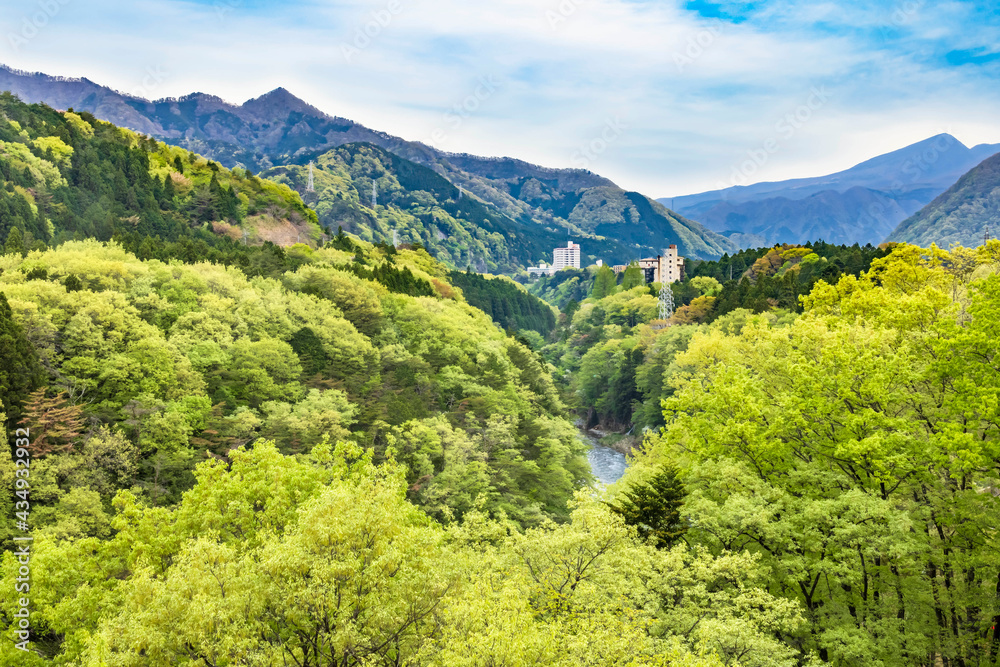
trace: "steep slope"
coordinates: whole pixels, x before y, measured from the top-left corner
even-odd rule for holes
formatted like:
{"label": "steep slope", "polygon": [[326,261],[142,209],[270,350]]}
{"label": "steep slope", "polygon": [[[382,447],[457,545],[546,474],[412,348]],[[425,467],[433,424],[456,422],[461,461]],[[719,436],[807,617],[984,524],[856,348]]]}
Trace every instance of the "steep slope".
{"label": "steep slope", "polygon": [[103,241],[125,233],[174,240],[201,234],[210,237],[222,234],[252,242],[267,241],[282,244],[319,239],[321,232],[316,216],[291,189],[236,170],[231,171],[208,159],[98,120],[88,113],[57,112],[45,105],[27,105],[8,93],[0,96],[0,240],[7,243],[13,235],[28,249],[37,243],[58,243],[71,238],[95,237]]}
{"label": "steep slope", "polygon": [[[586,264],[603,257],[606,261],[623,262],[633,257],[634,250],[612,239],[603,240],[550,228],[543,228],[522,217],[517,221],[477,198],[462,191],[436,172],[369,143],[346,144],[316,158],[314,172],[315,192],[306,192],[309,167],[295,165],[276,167],[263,173],[267,178],[300,191],[316,211],[323,226],[333,229],[339,227],[367,241],[376,242],[391,240],[394,233],[400,243],[421,243],[440,261],[460,270],[470,265],[478,272],[514,273],[540,261],[551,262],[552,249],[571,240],[581,244],[582,259]],[[373,185],[376,193],[376,206],[370,204]]]}
{"label": "steep slope", "polygon": [[904,221],[892,233],[887,240],[911,243],[925,247],[933,243],[943,248],[955,243],[968,247],[981,245],[988,233],[995,237],[1000,227],[1000,153],[986,160],[963,176],[956,184],[915,215]]}
{"label": "steep slope", "polygon": [[708,228],[738,240],[735,234],[753,234],[764,238],[767,243],[800,243],[821,238],[836,243],[878,243],[900,222],[920,209],[983,159],[1000,151],[1000,145],[985,145],[969,148],[950,135],[943,134],[867,161],[841,172],[825,176],[742,186],[660,201],[671,204],[682,214],[696,218]]}
{"label": "steep slope", "polygon": [[682,255],[695,258],[713,258],[735,249],[735,245],[727,239],[634,193],[626,193],[608,180],[584,170],[544,168],[511,158],[488,158],[442,152],[428,146],[372,130],[350,120],[329,116],[280,88],[237,107],[213,96],[198,93],[180,98],[150,101],[112,91],[85,79],[77,80],[20,72],[0,67],[0,89],[11,90],[28,101],[44,102],[57,107],[89,111],[100,117],[211,157],[230,167],[241,164],[255,171],[281,165],[303,165],[338,146],[361,142],[368,142],[431,169],[513,219],[566,234],[597,238],[608,232],[624,235],[633,246],[630,257],[660,252],[669,244],[677,244]]}

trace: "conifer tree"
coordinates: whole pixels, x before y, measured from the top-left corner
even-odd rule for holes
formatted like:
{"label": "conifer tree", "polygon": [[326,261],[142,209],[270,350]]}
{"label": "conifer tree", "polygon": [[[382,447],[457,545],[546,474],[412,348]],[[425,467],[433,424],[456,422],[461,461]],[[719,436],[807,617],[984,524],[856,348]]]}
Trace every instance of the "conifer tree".
{"label": "conifer tree", "polygon": [[18,227],[13,227],[8,235],[4,248],[4,254],[10,255],[15,254],[26,255],[22,233]]}
{"label": "conifer tree", "polygon": [[685,492],[674,468],[663,468],[647,482],[634,485],[631,489],[623,493],[624,497],[618,504],[608,504],[613,511],[622,516],[626,523],[637,528],[640,536],[644,539],[652,539],[655,546],[661,549],[669,548],[685,533],[686,527],[680,514]]}
{"label": "conifer tree", "polygon": [[37,354],[18,323],[14,320],[12,310],[4,294],[0,291],[0,400],[11,423],[16,423],[21,413],[21,405],[28,396],[42,381],[43,372],[38,360]]}

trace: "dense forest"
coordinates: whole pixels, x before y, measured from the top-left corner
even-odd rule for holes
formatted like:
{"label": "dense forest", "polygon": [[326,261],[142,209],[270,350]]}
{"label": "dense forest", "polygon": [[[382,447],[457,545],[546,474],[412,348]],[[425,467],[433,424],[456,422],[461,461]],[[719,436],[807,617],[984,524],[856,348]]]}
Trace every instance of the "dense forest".
{"label": "dense forest", "polygon": [[[672,286],[677,308],[670,321],[658,321],[657,291],[634,265],[617,277],[610,269],[565,270],[530,287],[559,307],[558,315],[511,280],[455,270],[432,258],[421,244],[377,245],[340,231],[325,240],[309,211],[292,190],[76,114],[28,106],[4,96],[0,151],[5,233],[0,265],[0,544],[0,665],[348,665],[352,666],[621,665],[730,667],[871,666],[984,667],[1000,659],[1000,547],[996,532],[1000,478],[1000,349],[1000,241],[978,248],[777,246],[690,265],[685,280]],[[609,488],[594,487],[572,414],[640,438],[625,479]],[[17,549],[30,536],[30,573]]]}
{"label": "dense forest", "polygon": [[687,267],[685,279],[671,285],[675,308],[668,331],[656,337],[647,336],[649,325],[658,315],[658,284],[648,286],[636,264],[617,276],[607,266],[584,269],[565,269],[550,277],[543,277],[530,286],[530,291],[561,307],[560,322],[541,353],[565,375],[573,401],[588,424],[619,431],[664,426],[660,400],[671,391],[663,382],[675,354],[684,349],[696,329],[695,325],[715,324],[723,328],[744,320],[749,314],[764,314],[773,322],[789,322],[805,308],[799,297],[809,294],[818,283],[834,284],[843,276],[858,278],[889,251],[885,248],[831,245],[820,242],[800,246],[786,245],[742,251],[717,261],[693,262]]}
{"label": "dense forest", "polygon": [[450,281],[462,290],[467,301],[481,309],[505,330],[518,331],[533,331],[543,336],[549,334],[556,324],[555,311],[543,301],[527,292],[524,288],[513,281],[502,277],[488,277],[469,271],[464,272],[452,271],[449,275]]}
{"label": "dense forest", "polygon": [[319,239],[321,231],[315,214],[288,188],[257,177],[241,169],[227,170],[215,162],[98,120],[86,113],[57,112],[43,105],[26,105],[8,93],[0,93],[0,174],[4,181],[0,196],[0,237],[27,250],[72,239],[95,238],[106,241],[117,234],[132,233],[173,241],[194,235],[212,241],[220,235],[251,242]]}

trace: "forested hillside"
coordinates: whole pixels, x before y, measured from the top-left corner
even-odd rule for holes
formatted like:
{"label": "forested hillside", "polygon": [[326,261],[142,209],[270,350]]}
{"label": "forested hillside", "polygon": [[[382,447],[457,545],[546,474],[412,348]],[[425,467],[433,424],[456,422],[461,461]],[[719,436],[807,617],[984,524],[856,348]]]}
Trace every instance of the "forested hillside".
{"label": "forested hillside", "polygon": [[[401,243],[421,243],[438,259],[456,269],[474,268],[478,272],[516,274],[541,261],[552,262],[552,248],[565,244],[569,238],[581,245],[585,262],[604,255],[624,261],[633,252],[616,241],[579,233],[570,237],[564,232],[539,226],[528,216],[510,217],[477,197],[461,190],[435,171],[400,157],[372,144],[349,144],[319,155],[314,162],[314,193],[307,192],[308,166],[281,166],[264,172],[263,176],[295,189],[313,205],[323,226],[335,229],[339,227],[369,242],[392,242],[394,231]],[[372,208],[373,185],[377,204]]]}
{"label": "forested hillside", "polygon": [[24,250],[82,237],[109,240],[116,234],[132,233],[172,240],[183,237],[227,235],[252,242],[267,240],[285,243],[319,238],[321,232],[316,217],[292,190],[238,170],[229,171],[214,162],[98,120],[86,113],[59,113],[43,105],[25,105],[8,93],[0,93],[0,175],[4,182],[0,194],[0,237]]}
{"label": "forested hillside", "polygon": [[[152,506],[174,505],[193,482],[191,471],[205,457],[226,459],[232,449],[266,436],[285,454],[308,454],[319,441],[349,440],[374,449],[378,461],[391,458],[407,466],[410,499],[425,504],[430,515],[460,517],[481,501],[488,512],[501,511],[524,525],[566,513],[565,502],[588,475],[573,428],[565,419],[546,367],[526,348],[496,328],[482,312],[465,305],[447,281],[445,270],[424,252],[355,247],[354,252],[298,246],[299,268],[252,279],[239,270],[214,264],[140,261],[120,248],[92,242],[68,242],[55,250],[3,256],[0,286],[12,309],[13,324],[34,351],[42,370],[28,385],[2,397],[10,417],[20,414],[39,429],[35,453],[58,454],[38,461],[35,475],[47,482],[36,498],[48,499],[34,513],[37,528],[78,537],[107,535],[110,503],[117,490],[132,489]],[[65,412],[64,431],[42,425],[51,408]],[[13,363],[18,353],[10,351],[3,364]]]}
{"label": "forested hillside", "polygon": [[[0,614],[9,627],[0,652],[5,664],[157,665],[270,664],[480,665],[485,664],[752,666],[994,664],[997,651],[996,471],[999,465],[994,358],[1000,289],[1000,241],[976,252],[895,247],[860,275],[818,282],[802,301],[802,313],[737,310],[708,323],[652,328],[656,301],[635,270],[618,286],[595,280],[599,299],[583,305],[572,319],[608,313],[601,326],[571,336],[593,336],[661,398],[665,429],[650,431],[624,482],[598,496],[586,491],[565,504],[576,483],[586,477],[572,427],[560,417],[551,377],[531,352],[458,300],[441,267],[420,250],[294,248],[299,268],[256,279],[220,265],[135,259],[118,246],[89,241],[0,258],[0,351],[20,361],[18,383],[3,377],[8,423],[31,424],[32,652],[14,648],[14,598],[0,597]],[[358,275],[389,263],[434,286],[434,296],[410,296]],[[13,516],[15,467],[3,463],[6,516]],[[2,558],[3,586],[14,587],[19,564],[9,551]],[[608,364],[595,358],[568,376],[583,376]]]}
{"label": "forested hillside", "polygon": [[[790,322],[750,316],[693,332],[665,380],[665,431],[649,440],[632,475],[639,480],[666,462],[680,466],[687,494],[684,514],[690,526],[687,539],[716,553],[736,552],[753,555],[769,573],[769,590],[803,609],[809,630],[788,642],[834,665],[994,665],[1000,648],[1000,608],[998,604],[997,471],[1000,464],[997,361],[1000,302],[1000,244],[994,241],[977,253],[957,247],[952,253],[899,245],[861,278],[847,276],[832,284],[820,283],[803,302],[805,314]],[[677,337],[674,328],[659,335]]]}
{"label": "forested hillside", "polygon": [[1000,227],[1000,154],[987,159],[967,173],[952,187],[911,217],[903,221],[891,234],[890,240],[926,245],[935,244],[945,248],[954,243],[972,247],[981,244],[986,238],[996,236]]}
{"label": "forested hillside", "polygon": [[450,282],[461,289],[467,301],[484,311],[500,326],[506,330],[523,332],[527,330],[533,331],[543,336],[549,334],[556,324],[555,311],[547,303],[528,293],[524,287],[507,278],[486,276],[477,273],[453,271],[448,274]]}
{"label": "forested hillside", "polygon": [[[720,556],[733,552],[752,555],[768,572],[768,591],[802,609],[806,630],[783,636],[802,661],[811,655],[826,665],[994,665],[1000,650],[996,524],[1000,511],[995,492],[1000,454],[996,395],[1000,385],[995,369],[1000,288],[1000,241],[976,250],[893,246],[881,251],[849,248],[782,246],[696,266],[696,276],[674,287],[680,305],[693,289],[702,292],[667,323],[656,322],[656,290],[642,284],[639,272],[626,272],[621,285],[600,271],[592,278],[589,299],[569,302],[544,354],[559,364],[583,414],[606,428],[633,431],[642,443],[622,485],[634,494],[639,526],[654,526],[679,506],[675,488],[658,480],[675,466],[684,491],[681,525],[687,525],[686,542]],[[761,280],[779,267],[809,285],[796,308],[755,294]],[[723,300],[719,278],[748,264],[731,310]],[[830,273],[815,268],[826,254]]]}
{"label": "forested hillside", "polygon": [[[210,157],[227,166],[247,165],[255,172],[281,166],[293,172],[332,149],[362,143],[387,151],[399,158],[431,170],[488,205],[494,213],[524,224],[546,249],[546,255],[535,256],[522,267],[548,257],[553,245],[546,240],[550,234],[601,241],[597,247],[607,261],[624,261],[635,253],[654,254],[670,244],[678,244],[684,256],[711,259],[736,248],[736,244],[641,194],[623,190],[607,179],[583,169],[547,168],[508,157],[495,158],[445,152],[417,141],[409,141],[322,112],[281,87],[237,106],[215,96],[201,93],[153,101],[121,94],[87,80],[59,78],[16,71],[0,66],[0,88],[15,91],[25,99],[58,107],[84,109],[104,119]],[[411,240],[424,237],[423,223],[437,225],[436,221],[419,218],[411,224],[419,231]],[[508,258],[502,253],[488,259],[502,267]],[[618,244],[641,246],[620,256]],[[305,177],[300,178],[301,192],[305,194]],[[387,237],[373,237],[366,240],[387,241]],[[597,255],[593,245],[583,251]],[[453,265],[460,269],[473,262]]]}
{"label": "forested hillside", "polygon": [[[421,250],[395,250],[351,243],[352,252],[335,248],[260,249],[250,255],[258,278],[221,264],[137,259],[115,243],[68,241],[55,249],[0,256],[0,367],[19,371],[2,377],[7,436],[18,425],[30,429],[30,503],[19,510],[31,528],[31,651],[15,648],[15,599],[0,597],[0,615],[8,629],[0,650],[4,664],[193,665],[239,663],[478,665],[503,656],[546,664],[724,664],[714,657],[752,646],[763,655],[792,656],[769,633],[799,627],[800,612],[765,592],[752,560],[646,546],[619,516],[586,494],[566,503],[589,477],[575,430],[565,419],[548,370],[528,349],[496,328],[483,313],[462,303],[444,268]],[[14,524],[16,474],[7,437],[3,459],[3,585],[13,588],[19,567],[10,542],[25,529]],[[145,247],[162,256],[187,248],[191,240]],[[411,296],[389,286],[412,292],[433,284],[432,296]],[[733,627],[739,630],[739,646],[728,647]],[[748,617],[739,610],[752,599],[756,611]],[[694,618],[711,619],[695,632]]]}
{"label": "forested hillside", "polygon": [[565,374],[579,410],[589,426],[598,425],[621,432],[664,425],[660,401],[670,391],[663,382],[674,356],[685,347],[698,325],[733,326],[750,315],[764,313],[772,321],[787,321],[804,310],[799,297],[810,294],[816,285],[835,283],[843,276],[860,277],[874,261],[887,255],[888,249],[815,243],[804,246],[783,245],[740,252],[713,262],[689,262],[686,279],[671,285],[675,309],[668,329],[654,336],[649,326],[658,316],[658,284],[646,285],[637,265],[617,276],[607,267],[560,271],[552,277],[542,277],[531,286],[531,291],[561,308],[559,324],[541,353]]}

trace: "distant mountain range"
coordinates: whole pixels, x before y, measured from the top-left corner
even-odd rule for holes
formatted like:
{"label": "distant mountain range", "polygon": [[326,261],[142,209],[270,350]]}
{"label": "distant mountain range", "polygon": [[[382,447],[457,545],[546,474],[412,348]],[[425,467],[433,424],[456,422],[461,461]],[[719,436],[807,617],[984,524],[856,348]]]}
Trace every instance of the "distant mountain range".
{"label": "distant mountain range", "polygon": [[993,239],[1000,235],[1000,153],[987,159],[967,173],[952,187],[915,215],[902,222],[888,240],[907,242],[926,247],[933,243],[946,249],[951,243],[973,248],[982,244],[988,233]]}
{"label": "distant mountain range", "polygon": [[[552,240],[588,240],[595,256],[617,262],[660,252],[673,243],[685,257],[709,259],[737,249],[736,243],[638,193],[624,191],[609,180],[584,170],[544,168],[511,158],[487,158],[446,152],[370,129],[352,121],[328,115],[280,88],[236,107],[212,95],[197,93],[183,97],[150,101],[115,91],[85,79],[70,79],[17,71],[0,66],[0,90],[9,90],[28,102],[43,102],[55,108],[85,110],[101,118],[205,155],[229,167],[241,164],[256,172],[285,166],[287,174],[300,174],[293,167],[306,165],[311,159],[323,164],[329,150],[352,144],[369,144],[429,169],[506,218],[504,230],[519,224],[530,241],[516,257],[482,257],[484,265],[511,266],[514,262],[551,260]],[[378,219],[379,211],[368,230],[385,234],[392,221]],[[438,232],[420,228],[418,237],[447,234],[435,223]],[[296,176],[292,185],[304,194],[305,181]],[[505,234],[491,222],[481,229]],[[337,222],[336,214],[331,212],[326,222]],[[478,227],[483,219],[467,221]]]}
{"label": "distant mountain range", "polygon": [[698,220],[709,229],[723,234],[743,247],[787,242],[800,243],[821,239],[833,243],[881,243],[904,220],[918,211],[955,183],[965,173],[988,157],[1000,152],[1000,144],[967,147],[951,135],[943,134],[869,160],[847,170],[826,176],[741,186],[659,201],[670,204],[681,214]]}

